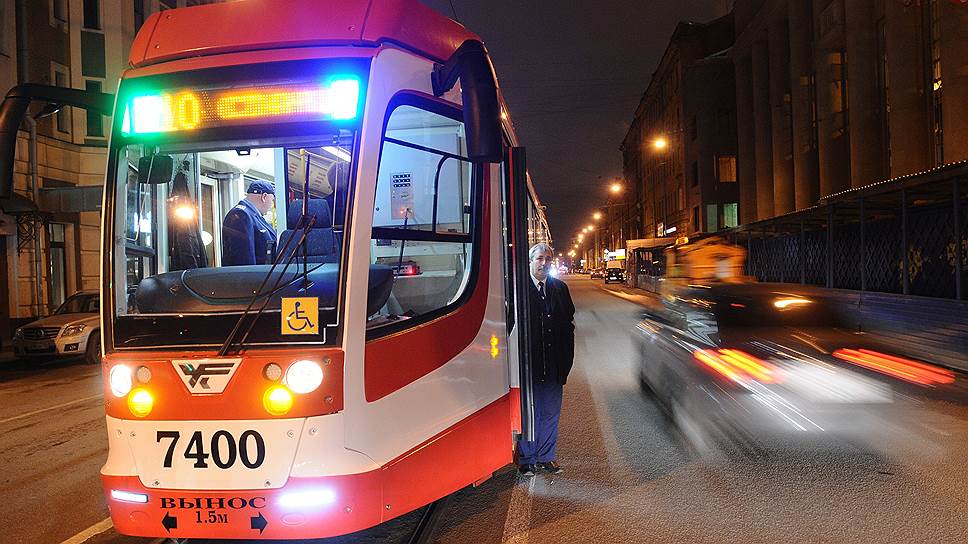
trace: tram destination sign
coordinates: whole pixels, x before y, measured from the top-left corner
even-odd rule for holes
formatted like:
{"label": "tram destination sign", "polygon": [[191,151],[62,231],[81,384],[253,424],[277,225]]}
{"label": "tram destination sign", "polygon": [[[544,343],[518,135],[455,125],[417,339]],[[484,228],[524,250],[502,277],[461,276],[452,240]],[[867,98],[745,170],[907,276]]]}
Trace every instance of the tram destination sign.
{"label": "tram destination sign", "polygon": [[251,84],[226,88],[188,87],[136,93],[126,101],[121,132],[127,135],[140,135],[184,132],[228,126],[315,121],[348,121],[356,118],[359,112],[361,85],[359,78],[352,76],[337,76],[321,82]]}

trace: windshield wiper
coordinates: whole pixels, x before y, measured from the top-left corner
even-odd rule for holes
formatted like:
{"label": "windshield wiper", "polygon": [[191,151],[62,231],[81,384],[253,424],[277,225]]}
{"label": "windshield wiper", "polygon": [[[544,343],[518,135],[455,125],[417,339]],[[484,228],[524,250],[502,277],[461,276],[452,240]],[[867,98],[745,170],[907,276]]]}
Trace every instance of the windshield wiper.
{"label": "windshield wiper", "polygon": [[[228,354],[240,329],[258,299],[262,296],[266,297],[239,343],[239,349],[243,346],[246,339],[273,296],[293,282],[283,282],[289,267],[301,246],[305,248],[305,242],[309,232],[315,223],[317,217],[305,215],[305,209],[296,226],[303,224],[299,234],[299,239],[292,251],[290,253],[289,248],[296,235],[289,237],[281,250],[277,254],[269,270],[247,306],[219,350],[218,356],[224,356]],[[268,292],[262,292],[272,276],[281,259],[284,255],[288,255],[285,263],[274,283]],[[306,268],[306,254],[304,250],[304,286],[309,272]]]}

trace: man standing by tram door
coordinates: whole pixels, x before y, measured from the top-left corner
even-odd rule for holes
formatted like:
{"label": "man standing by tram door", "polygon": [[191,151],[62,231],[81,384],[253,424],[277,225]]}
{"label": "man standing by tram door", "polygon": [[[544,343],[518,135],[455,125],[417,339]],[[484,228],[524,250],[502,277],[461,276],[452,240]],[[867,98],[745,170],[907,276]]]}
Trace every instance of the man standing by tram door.
{"label": "man standing by tram door", "polygon": [[531,359],[532,389],[535,413],[535,441],[519,441],[519,472],[526,476],[533,476],[538,469],[554,474],[562,473],[562,467],[556,462],[556,449],[563,390],[574,359],[574,319],[575,308],[566,284],[548,274],[554,258],[553,250],[547,243],[537,243],[529,249],[531,284],[529,291],[530,303],[530,320],[532,337],[529,341]]}
{"label": "man standing by tram door", "polygon": [[222,266],[265,264],[271,264],[275,258],[276,248],[276,234],[273,227],[263,216],[274,207],[275,196],[272,184],[266,181],[256,180],[249,185],[245,196],[224,218],[222,228]]}

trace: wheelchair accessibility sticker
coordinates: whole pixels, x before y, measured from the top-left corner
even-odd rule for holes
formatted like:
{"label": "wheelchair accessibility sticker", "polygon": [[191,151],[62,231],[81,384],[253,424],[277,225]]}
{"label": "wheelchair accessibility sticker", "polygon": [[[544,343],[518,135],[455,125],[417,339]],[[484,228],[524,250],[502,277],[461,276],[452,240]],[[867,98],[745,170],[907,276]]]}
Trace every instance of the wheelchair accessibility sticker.
{"label": "wheelchair accessibility sticker", "polygon": [[319,333],[318,304],[318,298],[312,297],[299,297],[295,298],[282,298],[281,327],[281,334],[290,334],[303,335]]}

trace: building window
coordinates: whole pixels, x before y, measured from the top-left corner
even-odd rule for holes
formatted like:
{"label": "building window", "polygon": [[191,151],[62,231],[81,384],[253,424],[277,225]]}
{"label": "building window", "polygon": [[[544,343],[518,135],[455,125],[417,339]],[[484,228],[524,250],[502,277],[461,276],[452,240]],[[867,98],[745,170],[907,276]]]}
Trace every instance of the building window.
{"label": "building window", "polygon": [[700,218],[700,210],[699,206],[694,206],[692,212],[692,232],[697,232],[701,231]]}
{"label": "building window", "polygon": [[69,0],[50,0],[50,17],[51,25],[57,27],[64,28],[65,30],[69,19]]}
{"label": "building window", "polygon": [[175,9],[177,6],[174,0],[159,0],[159,11],[162,11],[170,9]]}
{"label": "building window", "polygon": [[944,164],[943,123],[942,97],[943,93],[942,81],[940,21],[941,15],[941,8],[939,0],[930,0],[927,7],[929,11],[929,39],[930,77],[932,128],[932,132],[934,148],[934,160],[936,165]]}
{"label": "building window", "polygon": [[706,207],[706,232],[714,232],[719,230],[718,205],[716,204],[708,204]]}
{"label": "building window", "polygon": [[83,28],[90,29],[99,30],[101,29],[100,8],[100,0],[84,0],[83,5]]}
{"label": "building window", "polygon": [[48,223],[49,255],[49,268],[48,273],[50,280],[49,305],[52,309],[59,306],[65,301],[67,293],[67,265],[66,254],[65,225],[60,223]]}
{"label": "building window", "polygon": [[689,122],[689,130],[690,136],[692,140],[696,140],[698,136],[697,123],[696,117],[692,116]]}
{"label": "building window", "polygon": [[139,30],[144,23],[145,19],[145,13],[144,0],[133,0],[134,27],[135,33]]}
{"label": "building window", "polygon": [[718,181],[724,183],[737,181],[737,172],[736,157],[732,155],[723,155],[721,156],[717,156],[717,171]]}
{"label": "building window", "polygon": [[846,53],[842,51],[828,53],[828,67],[830,78],[829,92],[832,117],[832,136],[836,138],[845,134],[848,126],[848,84],[846,74]]}
{"label": "building window", "polygon": [[[104,132],[102,115],[90,110],[87,113],[87,134],[89,137],[100,138],[104,137]],[[86,80],[86,90],[90,92],[102,93],[102,84],[100,81],[90,80]]]}
{"label": "building window", "polygon": [[723,228],[730,228],[738,226],[738,203],[725,203],[723,206]]}
{"label": "building window", "polygon": [[691,186],[694,187],[699,184],[699,166],[698,161],[693,161],[691,165],[691,169],[690,178]]}
{"label": "building window", "polygon": [[[53,62],[51,63],[52,75],[52,81],[56,87],[70,88],[70,73],[68,67]],[[56,113],[54,122],[56,131],[68,135],[71,133],[71,112],[70,107],[64,106]]]}

